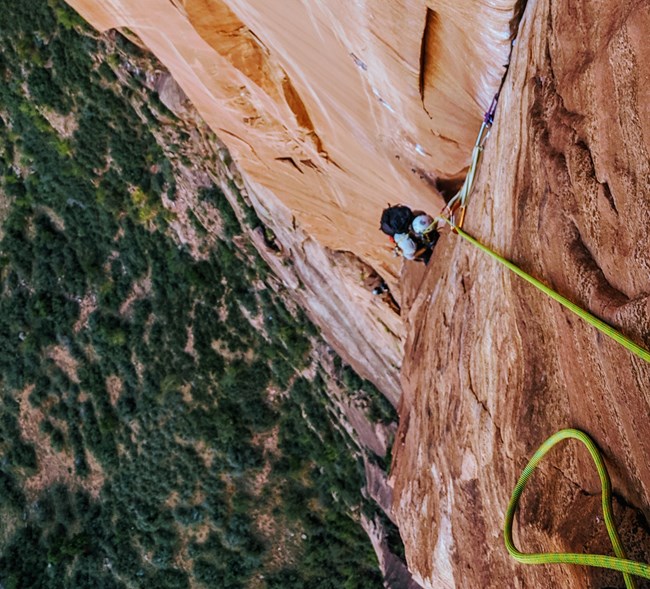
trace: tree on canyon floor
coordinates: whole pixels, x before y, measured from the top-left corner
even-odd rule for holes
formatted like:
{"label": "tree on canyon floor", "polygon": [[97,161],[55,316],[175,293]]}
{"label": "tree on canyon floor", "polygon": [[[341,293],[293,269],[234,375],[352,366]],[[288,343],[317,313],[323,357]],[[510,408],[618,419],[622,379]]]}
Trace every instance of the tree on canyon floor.
{"label": "tree on canyon floor", "polygon": [[[311,382],[300,375],[312,362],[312,341],[317,334],[300,311],[291,311],[269,284],[251,292],[251,277],[263,279],[259,259],[232,242],[245,232],[218,187],[209,187],[200,197],[216,209],[227,230],[200,260],[173,239],[161,197],[173,191],[179,159],[157,139],[163,135],[150,105],[157,104],[139,83],[117,85],[134,48],[91,31],[62,2],[39,0],[17,3],[0,0],[0,72],[7,83],[0,86],[0,186],[8,202],[0,234],[0,378],[2,401],[0,412],[0,509],[4,525],[0,540],[0,582],[6,587],[189,587],[190,579],[204,586],[241,587],[264,575],[266,587],[382,587],[374,553],[358,522],[363,474],[357,445],[332,424],[322,379]],[[287,546],[288,561],[279,564],[272,557],[274,545],[257,520],[273,521],[273,532],[300,539]],[[61,467],[55,481],[41,476],[45,459]],[[277,451],[269,451],[260,440],[276,437]],[[262,328],[252,329],[248,317],[261,320]],[[70,132],[57,130],[63,116]],[[282,394],[273,400],[268,392],[277,388]]]}

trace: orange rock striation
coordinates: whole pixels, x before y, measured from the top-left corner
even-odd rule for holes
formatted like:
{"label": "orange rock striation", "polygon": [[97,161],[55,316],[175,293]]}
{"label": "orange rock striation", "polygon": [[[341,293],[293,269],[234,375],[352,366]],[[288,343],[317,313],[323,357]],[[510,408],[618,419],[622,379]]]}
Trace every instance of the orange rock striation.
{"label": "orange rock striation", "polygon": [[[506,554],[500,530],[509,495],[527,458],[548,435],[565,426],[589,431],[604,451],[612,475],[624,543],[633,558],[650,561],[647,518],[650,514],[650,368],[450,233],[442,238],[428,268],[410,265],[402,279],[402,327],[387,306],[383,315],[389,338],[358,323],[348,338],[344,326],[360,317],[382,317],[358,289],[359,279],[346,251],[356,255],[394,285],[398,268],[377,228],[378,213],[388,200],[435,211],[462,177],[480,119],[498,86],[510,51],[511,22],[521,8],[515,2],[314,0],[67,0],[99,28],[128,27],[161,59],[243,169],[249,194],[271,220],[276,216],[300,238],[290,248],[307,292],[339,351],[364,358],[364,370],[396,401],[397,350],[376,342],[394,342],[405,331],[400,428],[393,452],[393,512],[405,541],[408,566],[424,587],[601,587],[622,585],[618,575],[564,566],[527,567],[515,564]],[[530,0],[521,23],[509,73],[466,224],[471,233],[641,343],[650,346],[650,72],[646,39],[650,24],[648,0]],[[597,479],[588,456],[574,445],[551,454],[525,494],[516,532],[521,546],[528,550],[610,552],[600,513]],[[288,229],[278,241],[297,239]]]}

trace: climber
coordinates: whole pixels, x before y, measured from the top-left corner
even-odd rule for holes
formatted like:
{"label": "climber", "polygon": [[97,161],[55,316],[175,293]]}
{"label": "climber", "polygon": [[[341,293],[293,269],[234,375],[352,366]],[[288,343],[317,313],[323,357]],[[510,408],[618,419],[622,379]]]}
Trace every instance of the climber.
{"label": "climber", "polygon": [[382,212],[380,229],[390,237],[395,246],[395,255],[402,255],[406,260],[422,261],[427,264],[439,237],[437,225],[432,217],[421,211],[412,211],[409,207],[402,205],[390,205]]}
{"label": "climber", "polygon": [[394,312],[398,315],[402,313],[399,305],[393,296],[388,285],[385,281],[381,280],[379,284],[372,289],[372,294],[376,296]]}

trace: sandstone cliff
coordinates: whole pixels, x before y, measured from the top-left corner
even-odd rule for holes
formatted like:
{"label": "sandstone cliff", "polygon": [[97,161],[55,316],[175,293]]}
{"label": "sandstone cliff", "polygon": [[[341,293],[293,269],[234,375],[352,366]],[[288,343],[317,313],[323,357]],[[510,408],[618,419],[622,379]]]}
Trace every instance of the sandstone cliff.
{"label": "sandstone cliff", "polygon": [[[647,562],[650,552],[647,518],[650,513],[650,444],[648,434],[650,367],[451,234],[441,242],[436,260],[423,277],[410,274],[403,400],[399,438],[393,453],[397,517],[408,548],[409,563],[429,587],[591,587],[624,586],[620,575],[563,566],[523,567],[509,560],[502,546],[501,526],[511,489],[527,460],[546,437],[565,426],[578,427],[590,433],[604,450],[613,479],[624,540],[633,556]],[[469,231],[648,348],[650,299],[648,210],[650,191],[648,168],[650,86],[644,37],[650,24],[650,5],[646,2],[560,2],[542,0],[528,4],[515,47],[512,63],[480,179],[466,223]],[[576,551],[612,553],[602,522],[598,479],[588,454],[575,442],[549,456],[524,499],[518,531],[521,546],[528,551]]]}
{"label": "sandstone cliff", "polygon": [[264,220],[278,233],[296,265],[310,313],[327,338],[357,371],[380,386],[394,404],[398,401],[403,331],[393,306],[371,298],[372,284],[384,278],[393,288],[393,296],[399,301],[399,290],[394,288],[400,266],[383,235],[377,231],[379,213],[387,202],[403,201],[421,209],[436,210],[443,204],[441,192],[453,191],[462,180],[478,124],[500,82],[510,49],[511,23],[518,11],[510,0],[476,8],[442,2],[404,1],[386,4],[337,2],[316,3],[299,0],[266,2],[254,7],[248,2],[215,0],[148,0],[136,3],[130,0],[69,0],[70,4],[99,29],[118,28],[153,51],[173,75],[209,125],[226,144],[245,175],[251,198],[262,205]]}
{"label": "sandstone cliff", "polygon": [[399,270],[377,228],[378,210],[388,201],[406,201],[418,207],[431,209],[442,204],[436,186],[445,187],[461,179],[480,119],[500,81],[509,51],[509,22],[514,13],[513,0],[493,2],[477,9],[457,3],[414,0],[381,3],[363,2],[288,0],[254,3],[241,0],[148,0],[137,2],[129,0],[70,0],[70,4],[98,28],[128,27],[162,60],[216,133],[226,143],[244,172],[289,207],[301,228],[331,249],[349,250],[381,269],[383,274],[394,274]]}
{"label": "sandstone cliff", "polygon": [[[534,587],[622,585],[618,576],[571,567],[523,567],[508,559],[500,531],[509,494],[528,457],[547,436],[563,426],[579,427],[592,434],[605,453],[611,470],[625,542],[633,557],[650,559],[647,521],[650,511],[649,367],[453,236],[444,236],[429,267],[406,267],[401,286],[402,321],[369,297],[366,278],[376,271],[395,286],[399,268],[376,228],[379,212],[388,200],[435,211],[462,178],[480,118],[498,87],[510,49],[511,23],[520,13],[514,2],[477,3],[410,0],[371,2],[280,0],[255,3],[243,0],[68,0],[98,28],[128,27],[162,60],[244,170],[250,195],[296,261],[304,287],[300,295],[331,342],[396,402],[401,335],[405,336],[400,428],[393,454],[394,512],[404,539],[409,567],[425,587]],[[649,1],[537,0],[526,7],[466,227],[476,236],[644,345],[650,345],[649,209],[650,79],[645,38],[650,22]],[[525,498],[518,533],[525,549],[609,551],[599,515],[598,482],[586,453],[572,445],[551,455]],[[356,267],[346,251],[364,261]]]}

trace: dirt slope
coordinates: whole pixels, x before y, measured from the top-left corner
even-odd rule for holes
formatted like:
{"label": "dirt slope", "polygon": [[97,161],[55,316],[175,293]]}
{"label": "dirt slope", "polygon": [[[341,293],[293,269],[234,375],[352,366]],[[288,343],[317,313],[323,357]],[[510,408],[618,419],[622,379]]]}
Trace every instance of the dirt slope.
{"label": "dirt slope", "polygon": [[[428,587],[623,587],[622,576],[563,566],[526,567],[515,564],[504,551],[501,527],[509,495],[525,462],[548,435],[564,427],[578,427],[590,433],[604,451],[612,475],[625,544],[634,556],[648,562],[650,551],[647,518],[650,513],[650,441],[647,428],[650,405],[650,367],[451,234],[442,241],[435,261],[425,274],[409,272],[406,296],[409,303],[401,424],[394,455],[395,504],[401,532],[406,536],[408,562]],[[650,141],[648,45],[643,41],[650,26],[649,2],[537,1],[528,5],[479,184],[466,224],[469,231],[642,344],[650,345],[649,150]],[[598,478],[586,452],[576,441],[552,453],[525,497],[517,531],[521,546],[529,550],[611,552],[601,519]]]}

